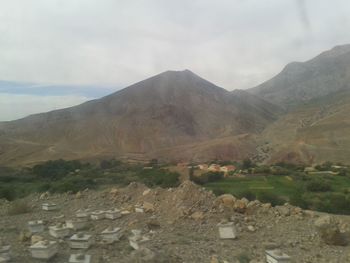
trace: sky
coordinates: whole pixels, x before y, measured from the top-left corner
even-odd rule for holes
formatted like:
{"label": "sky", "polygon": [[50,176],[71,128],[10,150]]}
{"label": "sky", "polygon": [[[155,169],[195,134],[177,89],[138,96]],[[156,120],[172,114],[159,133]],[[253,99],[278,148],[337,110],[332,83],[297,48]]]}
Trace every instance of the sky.
{"label": "sky", "polygon": [[256,86],[277,74],[288,63],[294,61],[305,61],[328,49],[341,44],[350,43],[350,1],[345,0],[193,0],[72,0],[0,0],[0,121],[12,120],[31,114],[75,105],[91,99],[100,97],[166,70],[178,70],[189,69],[204,78],[228,90],[245,89]]}

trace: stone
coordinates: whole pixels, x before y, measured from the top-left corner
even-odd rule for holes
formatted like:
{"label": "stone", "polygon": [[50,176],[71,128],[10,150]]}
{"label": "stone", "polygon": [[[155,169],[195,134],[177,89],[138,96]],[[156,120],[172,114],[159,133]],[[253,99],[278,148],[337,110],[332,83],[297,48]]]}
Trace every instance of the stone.
{"label": "stone", "polygon": [[100,233],[102,241],[104,241],[108,243],[112,243],[116,241],[119,241],[122,235],[121,228],[117,227],[109,227]]}
{"label": "stone", "polygon": [[51,241],[43,240],[45,241],[40,241],[29,247],[32,257],[38,259],[44,259],[48,260],[55,256],[57,254],[58,250],[58,246],[56,241]]}
{"label": "stone", "polygon": [[83,197],[82,193],[79,191],[78,191],[75,196],[76,199],[79,199]]}
{"label": "stone", "polygon": [[57,225],[49,227],[49,233],[52,237],[59,238],[63,238],[70,235],[70,230],[66,225],[62,224],[57,224]]}
{"label": "stone", "polygon": [[278,249],[274,249],[276,250],[265,250],[266,258],[267,263],[287,263],[291,262],[290,259],[290,258],[287,254],[283,253]]}
{"label": "stone", "polygon": [[236,202],[235,202],[233,207],[236,212],[243,213],[246,211],[247,205],[249,202],[250,201],[246,202],[247,201],[242,199],[240,200],[236,200]]}
{"label": "stone", "polygon": [[28,224],[28,228],[30,232],[34,234],[34,233],[38,233],[43,232],[45,228],[44,223],[42,220],[37,220],[39,221],[29,221]]}
{"label": "stone", "polygon": [[142,245],[150,240],[147,236],[143,235],[142,236],[142,231],[138,229],[133,229],[135,230],[131,230],[132,234],[133,235],[128,238],[129,239],[129,243],[132,248],[136,250],[137,250],[141,249]]}
{"label": "stone", "polygon": [[155,218],[151,218],[147,221],[146,225],[147,225],[149,229],[153,229],[160,228],[160,222]]}
{"label": "stone", "polygon": [[227,223],[219,223],[218,225],[219,235],[221,239],[236,239],[237,237],[237,232],[236,227],[235,227],[233,222],[229,222]]}
{"label": "stone", "polygon": [[42,210],[49,211],[53,211],[58,209],[58,208],[57,204],[53,203],[43,203],[42,206]]}
{"label": "stone", "polygon": [[217,199],[217,203],[218,202],[222,204],[226,207],[229,208],[233,208],[233,207],[235,203],[236,199],[233,195],[229,194],[222,194],[224,195],[220,195]]}
{"label": "stone", "polygon": [[33,245],[38,242],[41,241],[45,240],[43,239],[45,238],[39,235],[33,235],[31,238],[31,244]]}
{"label": "stone", "polygon": [[71,254],[69,258],[69,263],[90,263],[91,261],[91,255],[81,254]]}
{"label": "stone", "polygon": [[210,263],[220,263],[217,257],[218,256],[212,256],[210,260]]}
{"label": "stone", "polygon": [[117,188],[112,188],[110,192],[110,195],[114,196],[118,195],[119,192]]}
{"label": "stone", "polygon": [[348,237],[345,233],[341,233],[337,223],[334,218],[329,215],[324,215],[326,216],[322,216],[315,221],[314,224],[320,236],[325,243],[329,245],[346,246],[349,242]]}
{"label": "stone", "polygon": [[50,195],[49,192],[45,192],[41,194],[39,198],[41,200],[48,199]]}
{"label": "stone", "polygon": [[247,227],[248,231],[253,232],[257,231],[256,230],[254,226],[250,225]]}
{"label": "stone", "polygon": [[200,221],[204,219],[204,213],[200,211],[196,211],[198,212],[195,212],[190,216],[193,220],[198,221]]}
{"label": "stone", "polygon": [[143,208],[146,213],[152,213],[156,210],[155,209],[153,204],[148,202],[144,202],[143,204]]}
{"label": "stone", "polygon": [[148,195],[151,191],[151,189],[147,189],[145,190],[144,190],[142,195],[144,196]]}
{"label": "stone", "polygon": [[69,242],[70,240],[69,246],[70,244],[70,248],[75,249],[88,249],[93,244],[93,240],[92,235],[90,235],[82,233],[77,233],[79,234],[74,234],[74,235],[70,237]]}
{"label": "stone", "polygon": [[291,212],[289,207],[284,205],[285,206],[276,206],[276,210],[278,211],[279,215],[286,217],[291,215],[290,214]]}
{"label": "stone", "polygon": [[137,206],[135,206],[135,212],[140,213],[144,213],[144,208]]}

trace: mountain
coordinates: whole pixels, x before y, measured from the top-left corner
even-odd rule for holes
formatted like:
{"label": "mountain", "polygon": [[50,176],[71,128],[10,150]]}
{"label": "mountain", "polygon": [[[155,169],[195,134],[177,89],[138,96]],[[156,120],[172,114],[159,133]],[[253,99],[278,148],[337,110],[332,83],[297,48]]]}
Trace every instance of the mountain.
{"label": "mountain", "polygon": [[330,50],[324,52],[312,59],[306,62],[293,62],[287,65],[281,72],[271,79],[254,88],[247,90],[250,92],[277,105],[286,108],[292,108],[299,105],[304,104],[315,98],[323,97],[334,92],[345,90],[350,90],[350,44],[347,45],[337,46]]}
{"label": "mountain", "polygon": [[87,102],[77,106],[65,109],[34,115],[15,121],[0,123],[0,163],[11,164],[33,163],[50,159],[64,158],[69,159],[90,159],[108,157],[113,157],[146,160],[153,158],[172,160],[200,160],[216,158],[244,158],[254,150],[254,141],[259,133],[265,129],[267,125],[276,120],[281,112],[280,108],[253,95],[244,91],[229,92],[205,80],[188,70],[183,71],[168,71],[137,83],[103,98]]}
{"label": "mountain", "polygon": [[287,109],[285,113],[278,120],[267,127],[260,135],[257,151],[260,155],[259,159],[273,163],[279,161],[313,163],[328,161],[348,163],[350,158],[350,57],[350,45],[341,45],[333,48],[304,63],[294,62],[288,65],[275,77],[248,91],[253,94]]}

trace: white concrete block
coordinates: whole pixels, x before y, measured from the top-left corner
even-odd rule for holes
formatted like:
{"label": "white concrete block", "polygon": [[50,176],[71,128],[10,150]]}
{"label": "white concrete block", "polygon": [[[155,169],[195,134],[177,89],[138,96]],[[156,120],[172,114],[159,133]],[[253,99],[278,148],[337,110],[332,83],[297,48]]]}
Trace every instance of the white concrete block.
{"label": "white concrete block", "polygon": [[281,251],[282,250],[276,249],[274,250],[267,250],[265,251],[266,255],[266,259],[267,263],[287,263],[291,262],[290,257],[291,256],[289,256]]}
{"label": "white concrete block", "polygon": [[34,244],[35,245],[30,246],[30,250],[33,258],[40,259],[50,259],[56,255],[58,251],[58,246],[56,241],[40,241]]}
{"label": "white concrete block", "polygon": [[86,220],[74,219],[76,220],[66,220],[66,226],[71,229],[76,230],[80,230],[86,228],[88,223]]}
{"label": "white concrete block", "polygon": [[42,206],[42,210],[49,211],[59,210],[58,209],[58,208],[57,204],[53,203],[43,203]]}
{"label": "white concrete block", "polygon": [[100,220],[105,218],[105,211],[94,211],[96,212],[92,212],[91,215],[91,219],[94,220]]}
{"label": "white concrete block", "polygon": [[91,255],[79,254],[72,254],[69,259],[69,263],[90,263],[91,261]]}
{"label": "white concrete block", "polygon": [[101,232],[101,236],[102,240],[106,242],[112,242],[110,243],[117,241],[121,238],[122,234],[120,230],[121,230],[121,228],[115,227],[110,227]]}
{"label": "white concrete block", "polygon": [[107,219],[109,219],[113,220],[121,217],[122,216],[120,212],[120,210],[116,209],[112,210],[105,211],[105,218]]}
{"label": "white concrete block", "polygon": [[49,227],[49,234],[52,236],[56,238],[63,238],[70,235],[70,229],[65,225],[61,224],[57,224],[57,225]]}
{"label": "white concrete block", "polygon": [[70,239],[70,247],[73,249],[88,249],[93,243],[93,239],[92,235],[85,234],[81,233],[80,233],[73,235]]}
{"label": "white concrete block", "polygon": [[42,220],[37,220],[39,221],[29,221],[28,224],[28,228],[30,232],[34,234],[34,233],[38,233],[43,232],[45,228],[44,224]]}
{"label": "white concrete block", "polygon": [[236,227],[235,227],[233,222],[228,222],[230,223],[221,223],[216,226],[218,226],[219,234],[221,239],[233,239],[237,238],[237,232]]}

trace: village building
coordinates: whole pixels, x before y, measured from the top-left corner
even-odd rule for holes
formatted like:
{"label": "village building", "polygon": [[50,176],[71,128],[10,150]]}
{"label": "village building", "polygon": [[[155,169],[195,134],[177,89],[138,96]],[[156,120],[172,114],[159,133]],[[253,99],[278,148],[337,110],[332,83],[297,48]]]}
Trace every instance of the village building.
{"label": "village building", "polygon": [[206,164],[199,164],[198,167],[200,170],[208,170],[208,165]]}
{"label": "village building", "polygon": [[216,164],[211,164],[208,169],[209,171],[216,172],[220,172],[221,171],[220,167],[221,169],[220,165]]}

